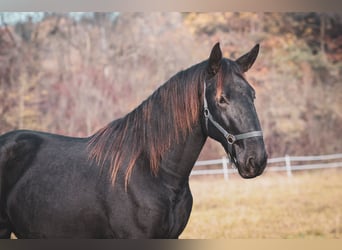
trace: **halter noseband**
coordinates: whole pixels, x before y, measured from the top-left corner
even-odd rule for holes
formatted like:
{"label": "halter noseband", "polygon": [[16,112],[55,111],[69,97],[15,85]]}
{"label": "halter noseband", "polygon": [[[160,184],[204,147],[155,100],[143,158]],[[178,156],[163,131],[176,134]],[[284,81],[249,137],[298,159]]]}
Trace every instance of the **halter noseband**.
{"label": "halter noseband", "polygon": [[219,124],[215,121],[211,114],[209,110],[207,101],[206,96],[206,83],[204,80],[204,90],[203,94],[204,98],[204,111],[205,123],[207,131],[208,131],[208,121],[210,121],[223,135],[227,141],[228,145],[228,151],[232,162],[236,165],[236,160],[233,153],[234,153],[233,145],[236,141],[253,137],[262,137],[263,135],[262,131],[255,131],[234,135],[228,132]]}

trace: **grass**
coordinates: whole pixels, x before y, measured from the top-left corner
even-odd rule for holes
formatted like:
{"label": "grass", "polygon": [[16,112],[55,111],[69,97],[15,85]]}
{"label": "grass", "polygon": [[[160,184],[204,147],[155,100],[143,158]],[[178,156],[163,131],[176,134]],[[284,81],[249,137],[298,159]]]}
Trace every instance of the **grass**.
{"label": "grass", "polygon": [[331,169],[303,172],[294,172],[293,177],[289,178],[284,174],[266,173],[258,178],[246,180],[232,175],[228,181],[224,181],[222,176],[210,177],[191,177],[190,184],[194,199],[194,204],[190,219],[186,228],[180,238],[204,239],[265,238],[292,238],[296,239],[321,238],[342,238],[342,169]]}

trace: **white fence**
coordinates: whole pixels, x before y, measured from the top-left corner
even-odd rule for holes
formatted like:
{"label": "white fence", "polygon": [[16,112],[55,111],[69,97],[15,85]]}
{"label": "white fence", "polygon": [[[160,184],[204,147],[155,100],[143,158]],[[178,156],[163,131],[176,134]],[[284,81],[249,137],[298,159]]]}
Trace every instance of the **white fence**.
{"label": "white fence", "polygon": [[[303,170],[332,168],[342,167],[342,154],[330,154],[332,155],[309,156],[292,156],[286,155],[285,157],[273,158],[267,160],[267,166],[265,171],[269,172],[286,171],[288,177],[292,176],[292,171]],[[194,168],[191,173],[191,176],[202,175],[215,175],[219,174],[223,175],[224,179],[228,180],[230,174],[236,173],[238,172],[234,165],[230,163],[229,159],[226,156],[221,159],[198,161],[196,162]],[[200,166],[208,166],[211,165],[219,165],[221,168],[207,169],[199,169]],[[309,165],[308,162],[312,162]]]}

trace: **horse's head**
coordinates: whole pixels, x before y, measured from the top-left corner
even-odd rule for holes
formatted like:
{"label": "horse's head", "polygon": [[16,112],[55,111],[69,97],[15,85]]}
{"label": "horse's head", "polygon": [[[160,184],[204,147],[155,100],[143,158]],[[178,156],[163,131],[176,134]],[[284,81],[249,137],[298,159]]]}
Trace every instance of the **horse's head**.
{"label": "horse's head", "polygon": [[233,61],[222,57],[222,52],[218,43],[213,48],[210,55],[207,66],[207,76],[204,85],[204,123],[208,136],[220,142],[223,146],[225,150],[237,167],[240,175],[244,178],[252,178],[261,174],[266,166],[267,156],[263,139],[260,125],[254,104],[255,92],[243,75],[253,64],[258,54],[259,48],[258,44],[248,53]]}

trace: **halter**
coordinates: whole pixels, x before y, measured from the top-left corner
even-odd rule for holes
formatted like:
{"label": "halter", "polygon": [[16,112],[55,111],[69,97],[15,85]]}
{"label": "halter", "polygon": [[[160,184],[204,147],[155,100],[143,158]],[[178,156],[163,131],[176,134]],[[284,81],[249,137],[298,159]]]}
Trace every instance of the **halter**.
{"label": "halter", "polygon": [[248,132],[236,135],[234,135],[225,130],[222,126],[215,121],[209,110],[207,101],[206,96],[206,83],[204,80],[204,95],[203,93],[204,99],[204,111],[205,123],[207,131],[208,131],[208,121],[210,121],[223,135],[227,141],[228,145],[228,150],[231,161],[236,165],[236,159],[234,155],[234,151],[233,144],[237,141],[253,137],[262,137],[263,135],[262,131],[256,131]]}

